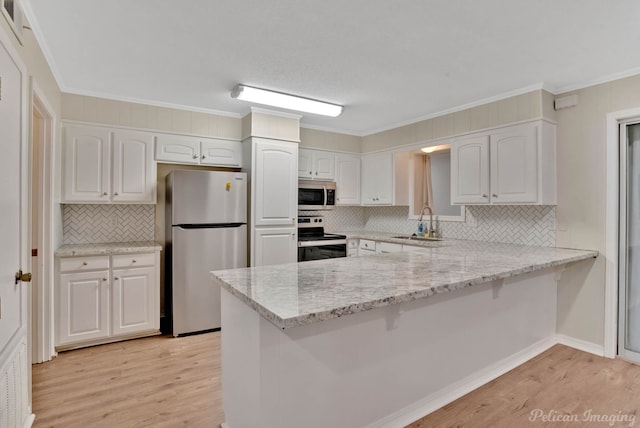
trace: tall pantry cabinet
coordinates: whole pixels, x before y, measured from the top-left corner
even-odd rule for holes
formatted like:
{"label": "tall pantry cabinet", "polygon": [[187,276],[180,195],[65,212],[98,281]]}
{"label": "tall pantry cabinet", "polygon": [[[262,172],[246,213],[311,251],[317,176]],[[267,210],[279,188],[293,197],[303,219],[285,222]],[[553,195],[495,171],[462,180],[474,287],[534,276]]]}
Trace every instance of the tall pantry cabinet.
{"label": "tall pantry cabinet", "polygon": [[297,199],[298,143],[257,137],[253,137],[243,141],[243,171],[246,171],[249,179],[250,233],[249,257],[251,266],[259,266],[293,262],[297,262]]}

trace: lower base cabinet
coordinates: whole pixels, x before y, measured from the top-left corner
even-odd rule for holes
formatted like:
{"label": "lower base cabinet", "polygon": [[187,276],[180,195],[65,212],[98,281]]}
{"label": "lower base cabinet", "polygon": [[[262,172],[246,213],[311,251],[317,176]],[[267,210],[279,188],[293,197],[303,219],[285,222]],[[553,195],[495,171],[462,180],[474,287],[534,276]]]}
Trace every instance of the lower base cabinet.
{"label": "lower base cabinet", "polygon": [[110,342],[133,337],[157,334],[159,330],[160,315],[159,256],[158,252],[109,256],[67,257],[59,259],[58,266],[59,275],[58,282],[56,316],[57,323],[56,347],[66,349]]}
{"label": "lower base cabinet", "polygon": [[256,227],[254,233],[253,255],[251,265],[254,266],[262,266],[297,262],[297,228],[284,228],[278,227],[262,228]]}

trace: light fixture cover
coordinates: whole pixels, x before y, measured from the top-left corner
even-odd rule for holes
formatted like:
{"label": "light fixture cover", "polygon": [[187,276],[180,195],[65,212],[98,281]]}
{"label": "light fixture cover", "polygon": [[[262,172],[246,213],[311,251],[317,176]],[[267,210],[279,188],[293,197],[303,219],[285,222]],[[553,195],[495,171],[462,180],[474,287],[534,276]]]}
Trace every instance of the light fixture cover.
{"label": "light fixture cover", "polygon": [[432,146],[421,148],[421,151],[425,153],[432,153],[437,151],[441,151],[450,149],[450,145],[449,144],[446,144],[442,145]]}
{"label": "light fixture cover", "polygon": [[343,110],[343,106],[333,104],[311,99],[248,86],[239,84],[231,92],[231,97],[255,103],[310,113],[335,117],[339,116]]}

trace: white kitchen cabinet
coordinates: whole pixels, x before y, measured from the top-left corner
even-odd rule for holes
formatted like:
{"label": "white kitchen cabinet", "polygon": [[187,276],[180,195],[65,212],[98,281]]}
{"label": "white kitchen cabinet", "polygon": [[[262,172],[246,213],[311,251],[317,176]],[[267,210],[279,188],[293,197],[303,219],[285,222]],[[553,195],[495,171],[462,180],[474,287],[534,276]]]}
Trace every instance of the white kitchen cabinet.
{"label": "white kitchen cabinet", "polygon": [[58,259],[57,269],[59,273],[55,315],[57,334],[56,347],[66,349],[116,341],[128,338],[158,334],[160,317],[159,253],[149,253],[125,254],[116,255],[64,257]]}
{"label": "white kitchen cabinet", "polygon": [[249,223],[250,237],[250,266],[257,266],[293,262],[297,262],[297,242],[298,144],[293,142],[267,139],[254,137],[243,141],[243,171],[247,172],[250,192],[250,219]]}
{"label": "white kitchen cabinet", "polygon": [[278,141],[254,138],[253,145],[255,162],[252,172],[252,188],[254,192],[254,203],[252,207],[255,211],[255,226],[271,226],[296,225],[297,211],[297,169],[298,153],[297,144],[283,141]]}
{"label": "white kitchen cabinet", "polygon": [[409,161],[410,157],[409,153],[403,153],[381,152],[382,153],[368,154],[362,156],[361,192],[363,205],[408,205],[409,193]]}
{"label": "white kitchen cabinet", "polygon": [[251,266],[261,266],[288,263],[297,261],[297,227],[267,227],[265,228],[255,228],[254,233],[254,252],[255,256]]}
{"label": "white kitchen cabinet", "polygon": [[335,158],[336,186],[336,205],[360,205],[361,201],[361,160],[359,155],[336,154]]}
{"label": "white kitchen cabinet", "polygon": [[298,178],[302,179],[333,180],[335,179],[335,154],[331,152],[327,152],[323,151],[306,149],[299,149],[298,172]]}
{"label": "white kitchen cabinet", "polygon": [[358,255],[359,240],[357,239],[347,239],[347,257],[354,257]]}
{"label": "white kitchen cabinet", "polygon": [[153,159],[153,136],[147,133],[115,130],[98,127],[65,127],[62,203],[123,203],[154,204],[156,199],[156,171]]}
{"label": "white kitchen cabinet", "polygon": [[114,131],[112,145],[113,149],[112,174],[112,189],[111,202],[155,203],[156,197],[156,170],[153,158],[153,138],[150,134],[125,131]]}
{"label": "white kitchen cabinet", "polygon": [[110,281],[108,270],[98,270],[94,271],[61,274],[59,279],[57,328],[58,332],[57,345],[65,345],[71,343],[101,339],[109,336],[109,315]]}
{"label": "white kitchen cabinet", "polygon": [[66,128],[64,136],[63,157],[63,191],[62,198],[64,203],[82,202],[103,203],[109,201],[110,189],[110,133],[106,128],[83,128]]}
{"label": "white kitchen cabinet", "polygon": [[496,205],[511,204],[552,205],[556,203],[556,159],[555,126],[545,121],[538,121],[509,127],[474,135],[452,142],[451,159],[451,199],[453,204],[491,204]]}
{"label": "white kitchen cabinet", "polygon": [[359,242],[358,255],[362,256],[365,255],[375,255],[376,253],[376,241],[369,240],[365,239],[360,239]]}
{"label": "white kitchen cabinet", "polygon": [[159,282],[155,279],[156,271],[155,267],[142,267],[144,268],[118,269],[113,269],[113,286],[112,335],[124,335],[159,329],[159,312],[155,309],[159,307]]}
{"label": "white kitchen cabinet", "polygon": [[156,160],[162,162],[199,165],[206,165],[228,167],[240,167],[242,163],[241,154],[241,143],[234,141],[218,139],[186,136],[167,134],[157,134],[156,139]]}
{"label": "white kitchen cabinet", "polygon": [[403,245],[399,244],[384,242],[376,242],[376,254],[381,254],[392,253],[401,252],[402,250],[402,246]]}
{"label": "white kitchen cabinet", "polygon": [[479,204],[488,203],[490,191],[489,184],[489,136],[483,135],[464,139],[454,142],[451,147],[451,186],[452,192],[451,199],[452,203],[461,204]]}

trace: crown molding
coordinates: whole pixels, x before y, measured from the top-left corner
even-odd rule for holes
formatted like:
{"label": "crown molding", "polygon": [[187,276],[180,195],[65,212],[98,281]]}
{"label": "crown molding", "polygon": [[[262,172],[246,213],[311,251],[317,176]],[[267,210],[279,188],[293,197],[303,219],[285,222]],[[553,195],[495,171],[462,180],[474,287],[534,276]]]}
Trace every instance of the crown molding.
{"label": "crown molding", "polygon": [[253,107],[253,105],[250,109],[250,113],[256,113],[269,115],[292,119],[300,120],[304,116],[297,114],[289,113],[276,110],[267,109],[258,107]]}
{"label": "crown molding", "polygon": [[569,85],[558,88],[554,95],[557,95],[575,91],[593,86],[618,80],[633,76],[640,75],[640,67],[621,72],[615,73],[609,75],[594,79],[578,84],[573,85]]}
{"label": "crown molding", "polygon": [[359,132],[354,131],[328,127],[313,125],[312,124],[300,123],[300,127],[302,128],[321,131],[333,133],[358,137],[362,137],[366,135],[366,134]]}

